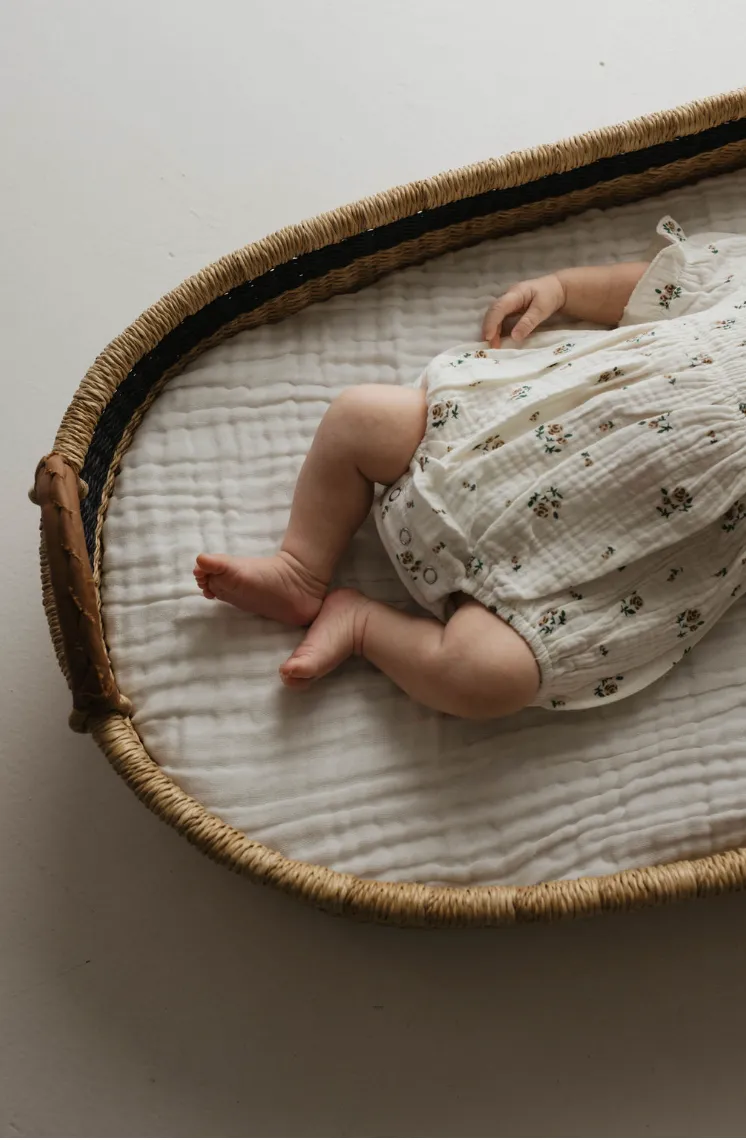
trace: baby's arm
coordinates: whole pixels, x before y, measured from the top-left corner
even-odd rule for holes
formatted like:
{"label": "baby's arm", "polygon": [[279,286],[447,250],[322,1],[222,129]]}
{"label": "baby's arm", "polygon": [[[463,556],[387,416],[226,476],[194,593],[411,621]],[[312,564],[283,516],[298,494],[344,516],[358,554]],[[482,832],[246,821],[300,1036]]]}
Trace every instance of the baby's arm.
{"label": "baby's arm", "polygon": [[522,282],[510,289],[491,306],[485,317],[482,336],[495,348],[499,347],[503,324],[507,317],[522,313],[511,334],[513,340],[520,343],[541,323],[557,311],[573,319],[611,325],[618,323],[634,288],[647,268],[648,262],[636,262],[594,267],[581,267],[566,269],[547,276]]}
{"label": "baby's arm", "polygon": [[559,271],[557,276],[564,291],[564,302],[561,306],[561,312],[570,318],[602,324],[613,325],[618,323],[633,291],[648,266],[647,262],[623,262],[616,265],[572,268]]}

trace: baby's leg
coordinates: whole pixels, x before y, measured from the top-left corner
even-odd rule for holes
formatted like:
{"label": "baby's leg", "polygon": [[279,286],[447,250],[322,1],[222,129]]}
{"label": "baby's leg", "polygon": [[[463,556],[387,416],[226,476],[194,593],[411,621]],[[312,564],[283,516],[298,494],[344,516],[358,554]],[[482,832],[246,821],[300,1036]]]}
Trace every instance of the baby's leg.
{"label": "baby's leg", "polygon": [[385,385],[367,385],[348,389],[331,406],[322,421],[298,479],[288,528],[279,554],[271,558],[240,558],[223,555],[199,555],[194,571],[197,582],[206,597],[220,599],[256,613],[291,624],[308,625],[318,614],[336,563],[370,510],[375,483],[392,484],[407,471],[413,454],[425,433],[426,399],[422,390]]}
{"label": "baby's leg", "polygon": [[353,653],[361,655],[379,668],[413,699],[437,710],[457,716],[476,719],[498,718],[518,711],[533,701],[539,689],[540,678],[537,663],[527,643],[506,623],[472,600],[466,601],[445,626],[433,619],[415,617],[369,599],[353,590],[339,590],[330,595],[302,644],[281,669],[281,677],[291,687],[302,687],[329,672]]}

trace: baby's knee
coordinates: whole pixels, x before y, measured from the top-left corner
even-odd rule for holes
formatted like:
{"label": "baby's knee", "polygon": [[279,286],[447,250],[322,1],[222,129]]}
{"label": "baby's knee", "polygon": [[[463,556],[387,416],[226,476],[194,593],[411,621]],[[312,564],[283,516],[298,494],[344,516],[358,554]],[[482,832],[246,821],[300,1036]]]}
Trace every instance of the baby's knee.
{"label": "baby's knee", "polygon": [[350,424],[387,426],[393,421],[400,422],[402,415],[409,413],[418,416],[422,415],[424,433],[425,395],[421,389],[406,388],[391,384],[366,384],[352,386],[344,390],[334,401],[330,410],[340,419]]}
{"label": "baby's knee", "polygon": [[425,395],[421,390],[389,385],[372,384],[352,387],[343,392],[335,401],[329,413],[329,427],[336,447],[353,460],[364,476],[372,481],[386,485],[393,482],[404,474],[425,431],[426,411]]}

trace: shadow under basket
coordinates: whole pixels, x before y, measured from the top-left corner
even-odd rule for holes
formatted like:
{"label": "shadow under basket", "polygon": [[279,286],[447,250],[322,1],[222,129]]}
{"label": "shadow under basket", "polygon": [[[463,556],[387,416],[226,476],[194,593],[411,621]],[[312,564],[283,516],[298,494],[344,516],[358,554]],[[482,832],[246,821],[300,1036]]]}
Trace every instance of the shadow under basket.
{"label": "shadow under basket", "polygon": [[72,728],[90,732],[111,764],[142,801],[206,854],[231,868],[336,914],[411,926],[488,926],[613,910],[741,888],[746,880],[746,848],[732,847],[718,853],[607,874],[520,885],[445,886],[376,880],[287,857],[218,818],[179,786],[147,752],[131,717],[132,709],[112,666],[102,585],[107,515],[123,459],[147,411],[169,382],[208,349],[244,330],[290,318],[312,304],[357,291],[386,276],[485,240],[530,231],[584,212],[635,202],[746,167],[746,88],[554,144],[506,156],[393,189],[284,230],[234,252],[190,278],[151,307],[103,351],[87,373],[63,418],[51,453],[40,462],[31,496],[42,511],[41,566],[44,604],[55,649],[73,695]]}

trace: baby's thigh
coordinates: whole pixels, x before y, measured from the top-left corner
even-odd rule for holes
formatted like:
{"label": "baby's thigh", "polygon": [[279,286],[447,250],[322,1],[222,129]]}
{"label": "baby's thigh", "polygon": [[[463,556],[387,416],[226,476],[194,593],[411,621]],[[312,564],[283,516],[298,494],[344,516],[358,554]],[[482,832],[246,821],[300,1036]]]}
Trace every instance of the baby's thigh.
{"label": "baby's thigh", "polygon": [[443,641],[443,652],[447,656],[453,684],[462,690],[462,698],[473,710],[464,714],[480,717],[497,717],[511,714],[531,704],[538,694],[541,679],[539,668],[533,653],[526,641],[504,621],[477,602],[460,595],[456,598],[457,609],[447,624]]}

